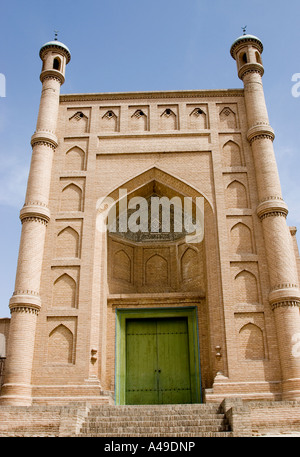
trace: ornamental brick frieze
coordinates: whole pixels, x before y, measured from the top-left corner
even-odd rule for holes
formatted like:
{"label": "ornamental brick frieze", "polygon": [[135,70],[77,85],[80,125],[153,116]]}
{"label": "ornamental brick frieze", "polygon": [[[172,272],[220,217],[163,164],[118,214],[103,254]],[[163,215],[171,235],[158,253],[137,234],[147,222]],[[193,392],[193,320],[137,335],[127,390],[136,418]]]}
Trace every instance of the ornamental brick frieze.
{"label": "ornamental brick frieze", "polygon": [[38,291],[30,290],[16,290],[13,292],[13,296],[18,295],[30,295],[39,296],[39,292]]}
{"label": "ornamental brick frieze", "polygon": [[49,141],[47,141],[43,140],[45,141],[37,141],[32,143],[32,147],[33,146],[39,145],[49,147],[53,150],[55,150],[56,147]]}
{"label": "ornamental brick frieze", "polygon": [[250,64],[246,64],[240,68],[239,72],[238,73],[238,77],[243,80],[243,79],[247,74],[252,73],[250,74],[256,73],[260,75],[261,76],[263,76],[264,72],[264,70],[263,66],[257,63],[258,64],[254,64],[252,63]]}
{"label": "ornamental brick frieze", "polygon": [[10,309],[11,313],[17,312],[20,313],[27,313],[31,314],[38,315],[39,311],[39,309],[31,307],[29,305],[27,306],[19,306],[11,307]]}
{"label": "ornamental brick frieze", "polygon": [[259,203],[257,207],[257,213],[258,217],[262,220],[268,217],[276,217],[281,216],[286,218],[288,214],[288,209],[286,204],[282,198],[280,197],[267,197]]}
{"label": "ornamental brick frieze", "polygon": [[278,200],[282,202],[284,202],[283,198],[281,196],[277,196],[271,195],[273,196],[268,196],[260,200],[260,204],[265,203],[263,202],[274,200]]}
{"label": "ornamental brick frieze", "polygon": [[276,302],[278,303],[273,303],[272,302],[271,307],[273,311],[278,308],[284,308],[295,307],[299,307],[300,309],[300,300],[295,300],[289,301],[291,300],[285,300],[287,301]]}
{"label": "ornamental brick frieze", "polygon": [[31,143],[32,147],[37,146],[35,145],[40,145],[49,147],[54,150],[58,145],[58,141],[56,135],[51,131],[44,130],[42,131],[37,131],[32,135],[31,139]]}
{"label": "ornamental brick frieze", "polygon": [[45,203],[38,201],[28,201],[30,202],[25,202],[24,207],[33,206],[39,206],[47,208],[47,205]]}
{"label": "ornamental brick frieze", "polygon": [[272,141],[274,140],[275,136],[275,134],[273,130],[270,125],[263,122],[260,122],[250,128],[249,129],[247,133],[247,138],[250,144],[252,144],[255,140],[262,139],[268,139]]}
{"label": "ornamental brick frieze", "polygon": [[230,52],[231,56],[235,59],[236,54],[248,44],[254,47],[258,50],[260,54],[263,52],[263,45],[260,40],[256,37],[252,35],[244,35],[241,37],[239,37],[239,39],[235,41],[231,47]]}
{"label": "ornamental brick frieze", "polygon": [[270,290],[273,291],[282,289],[293,288],[298,288],[298,284],[287,283],[283,283],[272,287]]}
{"label": "ornamental brick frieze", "polygon": [[261,220],[263,220],[269,217],[282,217],[286,218],[287,216],[287,214],[285,212],[281,211],[271,211],[268,213],[266,213],[261,216],[260,217]]}
{"label": "ornamental brick frieze", "polygon": [[274,139],[274,137],[272,135],[268,134],[258,134],[249,140],[250,144],[251,144],[256,140],[263,139],[267,139],[273,141]]}
{"label": "ornamental brick frieze", "polygon": [[51,51],[55,50],[56,52],[62,56],[66,56],[66,64],[70,63],[71,57],[71,56],[70,52],[66,46],[62,47],[60,42],[56,41],[47,43],[40,49],[40,53],[39,53],[41,60],[45,61],[46,60],[48,55],[52,56],[51,55]]}
{"label": "ornamental brick frieze", "polygon": [[38,291],[32,290],[22,290],[18,289],[14,291],[9,303],[9,307],[11,311],[15,311],[20,309],[22,310],[31,309],[37,311],[39,311],[41,307],[41,301],[40,296]]}
{"label": "ornamental brick frieze", "polygon": [[272,288],[269,294],[269,301],[272,309],[279,307],[296,306],[300,306],[300,293],[297,284],[283,283],[285,284],[274,286],[277,288]]}
{"label": "ornamental brick frieze", "polygon": [[146,100],[175,99],[184,99],[213,98],[221,96],[226,98],[235,97],[243,97],[243,89],[229,89],[227,90],[207,90],[201,91],[197,90],[189,91],[182,91],[162,92],[142,92],[136,93],[132,92],[126,93],[115,93],[85,94],[62,94],[60,97],[60,101],[67,104],[75,102],[92,102],[97,101],[101,102],[112,101],[122,101],[140,99]]}
{"label": "ornamental brick frieze", "polygon": [[63,84],[65,80],[64,76],[58,71],[51,69],[52,70],[47,70],[42,72],[40,76],[40,79],[42,83],[46,81],[44,80],[49,80],[56,81],[61,84]]}
{"label": "ornamental brick frieze", "polygon": [[38,202],[34,203],[25,203],[23,207],[20,212],[20,219],[24,224],[24,221],[29,221],[42,222],[47,224],[49,222],[50,218],[50,211],[46,205],[46,204]]}
{"label": "ornamental brick frieze", "polygon": [[21,219],[22,224],[26,223],[27,222],[35,222],[39,223],[43,225],[47,225],[49,221],[42,217],[25,217]]}

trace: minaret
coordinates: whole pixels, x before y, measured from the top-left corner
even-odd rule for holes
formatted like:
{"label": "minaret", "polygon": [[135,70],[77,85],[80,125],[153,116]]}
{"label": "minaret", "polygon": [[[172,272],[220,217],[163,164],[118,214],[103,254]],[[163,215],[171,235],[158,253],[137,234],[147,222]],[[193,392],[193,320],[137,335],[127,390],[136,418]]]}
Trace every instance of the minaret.
{"label": "minaret", "polygon": [[274,313],[282,375],[282,399],[293,400],[300,400],[300,357],[295,350],[297,341],[300,336],[300,318],[299,314],[300,296],[295,256],[292,249],[290,233],[286,221],[288,211],[287,206],[282,197],[280,182],[273,148],[274,132],[270,126],[265,101],[262,82],[264,70],[261,57],[263,46],[260,40],[255,36],[244,34],[235,41],[231,47],[231,54],[237,63],[238,75],[244,85],[244,95],[248,125],[247,138],[251,146],[256,173],[259,203],[257,207],[257,214],[262,223],[270,281],[269,303]]}
{"label": "minaret", "polygon": [[43,63],[40,79],[42,83],[42,90],[36,130],[31,139],[32,151],[32,156],[26,194],[25,203],[20,213],[22,228],[14,293],[9,304],[11,315],[10,331],[4,382],[1,391],[0,404],[31,405],[31,378],[36,324],[37,316],[42,305],[39,293],[46,228],[50,218],[50,213],[48,205],[53,154],[57,146],[56,129],[59,104],[60,88],[65,79],[65,68],[71,57],[68,48],[56,39],[43,45],[40,51],[40,57]]}

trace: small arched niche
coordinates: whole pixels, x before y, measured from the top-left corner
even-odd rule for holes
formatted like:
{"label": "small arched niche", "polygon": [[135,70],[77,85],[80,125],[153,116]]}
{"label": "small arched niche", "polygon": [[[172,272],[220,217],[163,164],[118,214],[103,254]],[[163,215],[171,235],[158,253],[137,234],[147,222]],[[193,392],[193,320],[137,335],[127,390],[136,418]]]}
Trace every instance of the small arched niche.
{"label": "small arched niche", "polygon": [[230,243],[232,252],[236,254],[246,254],[253,253],[252,233],[249,227],[243,223],[239,222],[232,227],[230,233]]}
{"label": "small arched niche", "polygon": [[192,129],[206,129],[207,127],[207,117],[205,112],[199,107],[193,109],[188,118],[188,127]]}
{"label": "small arched niche", "polygon": [[59,308],[75,308],[76,302],[76,283],[74,279],[67,274],[65,273],[55,280],[53,287],[53,299],[52,306]]}
{"label": "small arched niche", "polygon": [[242,51],[239,56],[240,67],[241,66],[245,64],[248,63],[248,59],[247,54],[246,52]]}
{"label": "small arched niche", "polygon": [[226,204],[227,208],[248,208],[248,203],[247,192],[245,187],[240,181],[234,180],[227,187],[225,193],[226,200]]}
{"label": "small arched niche", "polygon": [[60,71],[61,69],[61,61],[59,57],[55,57],[53,60],[53,69]]}
{"label": "small arched niche", "polygon": [[155,254],[148,259],[145,265],[145,282],[146,286],[153,286],[151,287],[159,286],[163,286],[168,284],[168,261],[163,257],[159,254]]}
{"label": "small arched niche", "polygon": [[257,280],[255,275],[247,270],[243,270],[235,276],[234,285],[235,293],[235,297],[236,303],[240,303],[255,304],[259,302],[258,289]]}
{"label": "small arched niche", "polygon": [[84,170],[85,166],[85,154],[83,150],[77,146],[74,146],[66,152],[65,159],[65,170],[68,171],[79,171]]}
{"label": "small arched niche", "polygon": [[63,188],[61,198],[61,205],[60,209],[62,212],[81,211],[82,211],[82,191],[80,187],[73,183],[69,183],[66,187]]}
{"label": "small arched niche", "polygon": [[263,360],[265,357],[265,353],[263,333],[260,327],[255,324],[251,323],[247,323],[240,329],[239,334],[239,351],[241,360]]}
{"label": "small arched niche", "polygon": [[262,65],[262,61],[260,53],[257,51],[256,50],[255,55],[256,61],[257,63]]}
{"label": "small arched niche", "polygon": [[48,363],[61,364],[65,365],[73,363],[73,333],[65,325],[61,324],[54,328],[49,335],[48,346]]}
{"label": "small arched niche", "polygon": [[160,116],[159,124],[160,130],[177,130],[178,128],[177,117],[173,110],[170,108],[166,108]]}
{"label": "small arched niche", "polygon": [[199,273],[198,258],[198,254],[196,250],[194,248],[188,247],[185,251],[181,258],[181,269],[182,281],[185,282],[191,281],[195,279],[198,275]]}
{"label": "small arched niche", "polygon": [[242,162],[241,151],[240,146],[235,142],[231,140],[228,140],[224,145],[222,149],[222,163],[223,167],[229,167],[242,166]]}
{"label": "small arched niche", "polygon": [[135,131],[147,131],[148,129],[148,118],[145,112],[141,109],[137,109],[131,117],[131,129]]}
{"label": "small arched niche", "polygon": [[230,107],[224,107],[221,111],[219,115],[220,120],[220,124],[222,128],[227,129],[236,129],[237,127],[237,120],[236,115]]}
{"label": "small arched niche", "polygon": [[57,239],[56,254],[56,258],[79,258],[79,236],[78,232],[74,229],[72,227],[68,226],[58,233]]}
{"label": "small arched niche", "polygon": [[105,112],[105,113],[101,118],[101,128],[100,126],[101,131],[108,132],[117,132],[119,129],[118,115],[112,110],[109,110]]}
{"label": "small arched niche", "polygon": [[127,283],[131,283],[131,260],[129,256],[125,251],[126,250],[122,249],[114,253],[113,260],[113,278],[116,280],[124,281]]}
{"label": "small arched niche", "polygon": [[83,134],[87,132],[88,132],[89,126],[89,121],[88,116],[81,111],[76,111],[69,119],[67,129],[69,133]]}

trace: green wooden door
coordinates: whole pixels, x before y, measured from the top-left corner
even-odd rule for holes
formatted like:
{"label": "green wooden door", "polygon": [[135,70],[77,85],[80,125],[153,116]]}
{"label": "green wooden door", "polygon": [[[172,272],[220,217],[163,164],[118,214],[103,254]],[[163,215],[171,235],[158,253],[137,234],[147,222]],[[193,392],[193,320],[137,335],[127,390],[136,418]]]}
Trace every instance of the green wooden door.
{"label": "green wooden door", "polygon": [[126,404],[174,404],[191,402],[191,384],[187,318],[181,318],[127,319],[126,326]]}

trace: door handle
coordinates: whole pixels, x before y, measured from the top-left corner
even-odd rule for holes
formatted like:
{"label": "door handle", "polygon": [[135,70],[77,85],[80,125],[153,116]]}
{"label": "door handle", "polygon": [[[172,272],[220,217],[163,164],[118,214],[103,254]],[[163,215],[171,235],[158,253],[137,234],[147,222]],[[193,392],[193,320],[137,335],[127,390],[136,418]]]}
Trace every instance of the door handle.
{"label": "door handle", "polygon": [[154,371],[160,373],[161,371],[161,369],[156,370]]}

